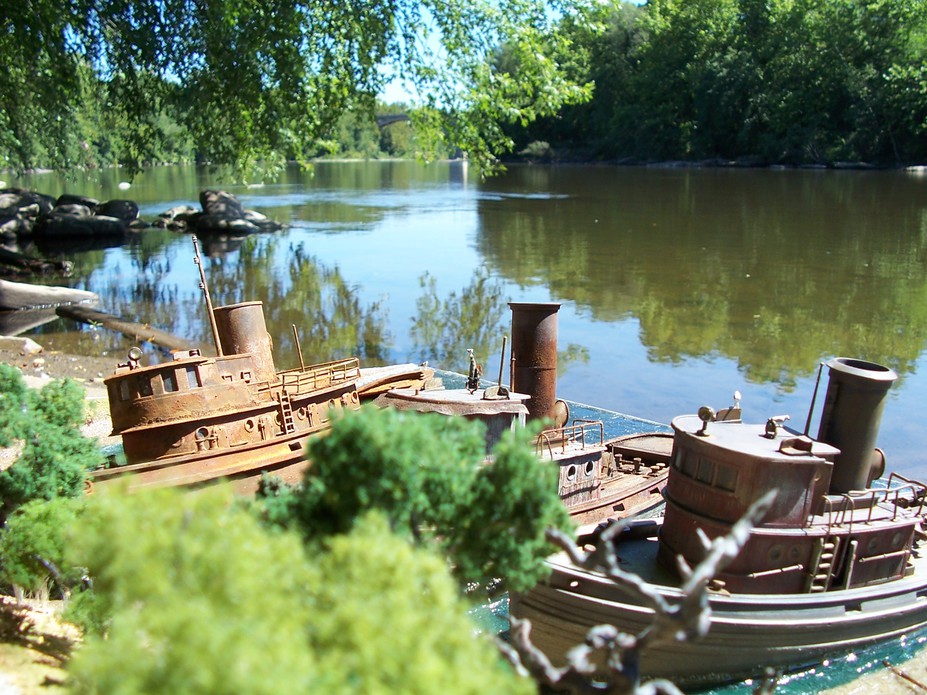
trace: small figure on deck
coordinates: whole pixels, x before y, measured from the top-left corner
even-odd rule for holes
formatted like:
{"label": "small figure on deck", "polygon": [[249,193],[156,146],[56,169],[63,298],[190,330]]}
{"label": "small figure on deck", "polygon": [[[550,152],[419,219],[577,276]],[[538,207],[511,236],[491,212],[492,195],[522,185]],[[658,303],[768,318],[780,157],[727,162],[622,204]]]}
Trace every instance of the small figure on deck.
{"label": "small figure on deck", "polygon": [[482,367],[475,360],[472,348],[467,350],[469,359],[469,372],[466,384],[466,389],[472,393],[479,389],[479,384],[482,373]]}

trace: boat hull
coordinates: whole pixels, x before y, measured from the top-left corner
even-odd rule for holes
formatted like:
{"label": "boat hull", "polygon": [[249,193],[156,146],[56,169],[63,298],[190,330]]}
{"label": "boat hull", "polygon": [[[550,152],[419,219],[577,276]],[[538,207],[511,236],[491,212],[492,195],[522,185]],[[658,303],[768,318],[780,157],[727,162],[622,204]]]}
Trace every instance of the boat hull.
{"label": "boat hull", "polygon": [[122,479],[131,491],[163,487],[192,487],[227,480],[238,493],[249,495],[257,491],[259,480],[264,473],[273,474],[289,484],[298,484],[310,462],[304,457],[307,440],[318,432],[299,432],[244,447],[206,452],[199,455],[191,455],[96,470],[91,473],[91,485],[93,489],[112,485]]}
{"label": "boat hull", "polygon": [[[701,640],[652,645],[641,655],[641,672],[644,678],[666,678],[682,686],[710,684],[762,676],[768,667],[786,671],[818,663],[829,657],[899,636],[927,624],[927,560],[916,558],[913,576],[887,583],[855,589],[812,594],[770,595],[726,595],[712,592],[710,599],[711,614],[709,631]],[[510,614],[531,620],[531,641],[556,664],[565,664],[565,652],[584,641],[587,631],[598,624],[610,624],[629,634],[638,634],[652,622],[654,612],[602,575],[577,568],[562,555],[550,559],[552,577],[531,591],[511,597]],[[681,592],[675,587],[651,583],[669,602],[677,602]]]}

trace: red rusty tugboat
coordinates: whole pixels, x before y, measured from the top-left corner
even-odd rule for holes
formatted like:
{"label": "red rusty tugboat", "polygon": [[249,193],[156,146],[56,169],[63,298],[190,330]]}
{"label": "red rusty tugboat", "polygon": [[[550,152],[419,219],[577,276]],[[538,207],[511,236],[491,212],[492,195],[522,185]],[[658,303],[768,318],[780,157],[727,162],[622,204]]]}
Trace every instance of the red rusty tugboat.
{"label": "red rusty tugboat", "polygon": [[[829,381],[817,439],[807,436],[811,412],[803,434],[784,428],[785,416],[775,417],[760,425],[716,421],[710,408],[673,420],[674,441],[664,517],[645,538],[619,540],[616,548],[622,569],[640,575],[648,587],[672,605],[680,601],[677,555],[694,567],[706,553],[698,535],[713,539],[727,534],[752,504],[770,490],[777,491],[772,505],[751,531],[740,554],[716,576],[709,592],[710,628],[702,640],[655,645],[641,654],[642,675],[669,679],[683,686],[762,676],[766,667],[789,669],[816,663],[835,653],[895,637],[927,623],[927,561],[918,548],[924,536],[926,485],[894,474],[882,479],[885,457],[875,444],[885,398],[896,375],[891,369],[863,360],[839,358],[828,361]],[[512,599],[511,614],[531,621],[531,641],[557,663],[563,663],[565,650],[582,642],[590,627],[608,623],[627,633],[639,634],[654,620],[653,610],[640,596],[607,580],[604,575],[575,567],[563,553],[549,559],[553,575],[539,587]]]}
{"label": "red rusty tugboat", "polygon": [[127,465],[94,470],[91,485],[103,485],[128,475],[130,489],[172,486],[190,487],[223,479],[231,480],[239,493],[255,492],[261,473],[270,472],[291,483],[299,482],[307,465],[304,449],[307,438],[328,429],[332,412],[361,407],[356,385],[360,374],[357,357],[278,372],[275,367],[271,341],[266,328],[262,303],[255,301],[213,308],[194,241],[202,287],[215,341],[216,356],[204,356],[199,349],[175,352],[173,360],[149,366],[140,366],[141,351],[134,347],[115,373],[104,380],[107,388],[114,435],[121,435]]}

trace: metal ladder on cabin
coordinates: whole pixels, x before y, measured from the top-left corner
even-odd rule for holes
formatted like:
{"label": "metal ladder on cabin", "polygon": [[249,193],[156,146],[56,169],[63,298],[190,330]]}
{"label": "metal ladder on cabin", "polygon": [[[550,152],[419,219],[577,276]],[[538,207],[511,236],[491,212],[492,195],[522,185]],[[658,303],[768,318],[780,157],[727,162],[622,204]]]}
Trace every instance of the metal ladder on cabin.
{"label": "metal ladder on cabin", "polygon": [[821,544],[817,559],[810,571],[809,593],[819,593],[827,591],[830,587],[836,569],[837,557],[841,539],[835,536],[828,536],[820,540]]}
{"label": "metal ladder on cabin", "polygon": [[278,399],[281,411],[281,417],[283,428],[285,433],[291,433],[295,431],[295,426],[291,401],[289,395],[284,391],[278,395]]}

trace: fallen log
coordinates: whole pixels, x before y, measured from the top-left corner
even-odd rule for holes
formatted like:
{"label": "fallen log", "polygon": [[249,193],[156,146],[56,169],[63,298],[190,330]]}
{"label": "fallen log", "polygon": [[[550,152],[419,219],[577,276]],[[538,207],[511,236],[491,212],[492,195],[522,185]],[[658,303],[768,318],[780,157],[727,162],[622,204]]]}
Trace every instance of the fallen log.
{"label": "fallen log", "polygon": [[34,274],[43,274],[58,273],[68,275],[72,272],[73,265],[70,261],[39,258],[32,258],[0,246],[0,264]]}
{"label": "fallen log", "polygon": [[21,283],[0,279],[0,309],[19,309],[44,307],[75,303],[94,303],[99,301],[98,295],[89,291],[64,287],[49,286]]}
{"label": "fallen log", "polygon": [[148,342],[170,350],[187,350],[197,347],[191,341],[161,330],[153,328],[149,325],[132,322],[112,315],[83,306],[59,306],[55,312],[60,316],[92,325],[100,325],[123,334],[138,341]]}

